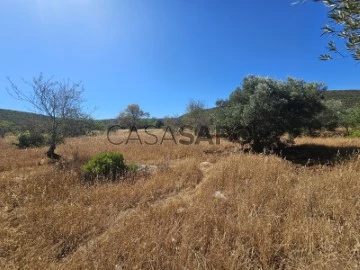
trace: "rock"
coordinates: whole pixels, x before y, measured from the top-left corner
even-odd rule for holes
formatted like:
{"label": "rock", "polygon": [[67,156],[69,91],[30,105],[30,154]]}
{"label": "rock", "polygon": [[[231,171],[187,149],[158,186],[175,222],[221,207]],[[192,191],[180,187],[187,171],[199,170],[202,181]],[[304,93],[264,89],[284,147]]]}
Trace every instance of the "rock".
{"label": "rock", "polygon": [[226,199],[226,197],[221,191],[217,191],[214,193],[214,197],[220,199]]}
{"label": "rock", "polygon": [[159,166],[155,165],[140,164],[137,166],[139,166],[137,170],[138,172],[142,172],[146,171],[144,172],[154,171],[158,169],[158,167]]}

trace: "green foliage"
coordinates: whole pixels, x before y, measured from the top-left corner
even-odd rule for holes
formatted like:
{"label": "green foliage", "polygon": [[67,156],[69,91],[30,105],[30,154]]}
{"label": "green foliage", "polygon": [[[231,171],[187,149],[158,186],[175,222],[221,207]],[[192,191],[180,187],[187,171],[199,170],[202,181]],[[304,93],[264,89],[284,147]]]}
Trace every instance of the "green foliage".
{"label": "green foliage", "polygon": [[342,122],[344,126],[349,127],[356,128],[360,127],[360,106],[359,106],[355,108],[351,108],[347,110],[346,111],[342,118]]}
{"label": "green foliage", "polygon": [[[360,13],[360,0],[313,0],[316,2],[322,2],[329,8],[328,13],[328,17],[332,23],[330,25],[326,25],[322,28],[323,34],[345,40],[345,44],[344,49],[350,52],[351,56],[354,60],[359,61],[360,59]],[[328,44],[328,50],[333,54],[338,54],[344,56],[340,51],[337,46],[332,39]],[[320,56],[320,60],[329,60],[333,58],[331,55],[325,54]]]}
{"label": "green foliage", "polygon": [[139,120],[145,117],[149,117],[149,113],[142,110],[138,104],[131,104],[127,106],[127,108],[122,112],[121,112],[118,118],[119,124],[125,127],[128,127],[135,126],[139,129]]}
{"label": "green foliage", "polygon": [[16,129],[15,128],[14,124],[12,122],[4,120],[0,120],[0,137],[4,137],[6,135],[4,134],[10,133],[14,133]]}
{"label": "green foliage", "polygon": [[136,164],[132,163],[124,165],[126,166],[126,172],[130,172],[132,173],[136,172],[139,168],[140,167]]}
{"label": "green foliage", "polygon": [[162,120],[153,117],[151,118],[146,118],[138,119],[136,123],[136,127],[139,129],[142,129],[148,127],[152,126],[150,127],[160,128],[164,125],[162,121]]}
{"label": "green foliage", "polygon": [[165,116],[163,120],[163,128],[165,131],[168,127],[169,128],[173,131],[175,131],[179,130],[180,127],[184,125],[183,121],[182,120],[183,117],[180,117],[176,115],[174,116]]}
{"label": "green foliage", "polygon": [[292,136],[299,135],[303,128],[310,126],[316,114],[320,112],[324,107],[322,103],[323,94],[326,89],[323,84],[315,83],[307,83],[301,80],[289,78],[284,82],[271,79],[253,76],[249,76],[243,79],[242,87],[236,89],[230,96],[228,101],[220,103],[224,106],[219,108],[216,120],[217,125],[233,126],[247,134],[245,140],[253,145],[254,150],[260,151],[266,148],[274,148],[280,141],[280,136],[287,132]]}
{"label": "green foliage", "polygon": [[153,118],[155,117],[149,119],[145,119],[148,120],[146,127],[147,126],[155,126],[157,128],[161,128],[164,124],[162,120],[161,119]]}
{"label": "green foliage", "polygon": [[360,90],[334,90],[330,91],[326,91],[325,94],[325,99],[328,100],[337,100],[341,101],[344,108],[352,108],[357,107],[360,103]]}
{"label": "green foliage", "polygon": [[38,133],[44,133],[47,131],[45,127],[47,122],[47,117],[43,115],[31,113],[0,109],[0,125],[10,133],[23,132],[27,130]]}
{"label": "green foliage", "polygon": [[127,169],[124,160],[122,153],[112,152],[102,153],[97,155],[85,164],[82,168],[82,172],[85,180],[88,181],[92,181],[96,179],[114,180],[118,177],[124,175]]}
{"label": "green foliage", "polygon": [[349,137],[360,138],[360,129],[353,129],[349,131]]}
{"label": "green foliage", "polygon": [[342,126],[348,129],[350,127],[355,127],[360,125],[360,111],[359,107],[360,101],[360,90],[339,90],[337,91],[329,91],[325,92],[325,103],[324,101],[325,109],[321,113],[317,115],[315,120],[317,125],[314,127],[318,129],[323,128],[329,130],[333,130],[337,127]]}
{"label": "green foliage", "polygon": [[99,125],[93,119],[89,118],[85,119],[86,118],[82,119],[65,119],[63,123],[59,126],[59,133],[63,135],[65,137],[74,137],[78,136],[85,135],[92,130],[96,130],[96,129]]}
{"label": "green foliage", "polygon": [[40,147],[46,145],[49,141],[49,136],[43,135],[45,134],[35,133],[31,133],[30,131],[26,131],[24,132],[19,134],[18,137],[17,136],[19,142],[18,145],[19,148]]}
{"label": "green foliage", "polygon": [[[10,110],[4,110],[0,109],[0,135],[6,133],[14,133],[29,131],[32,133],[50,133],[49,125],[50,117],[44,115],[25,112],[14,111]],[[106,130],[108,125],[114,124],[115,120],[95,120],[88,118],[82,119],[65,119],[61,125],[59,125],[58,140],[62,137],[72,137],[76,136],[85,135],[88,131],[95,130]],[[60,133],[63,136],[59,136]]]}
{"label": "green foliage", "polygon": [[340,100],[336,100],[330,99],[332,100],[326,100],[324,103],[324,107],[323,111],[316,116],[316,119],[319,123],[319,128],[324,128],[327,130],[333,131],[336,127],[340,126],[342,121],[341,122],[344,112],[344,108],[341,101]]}

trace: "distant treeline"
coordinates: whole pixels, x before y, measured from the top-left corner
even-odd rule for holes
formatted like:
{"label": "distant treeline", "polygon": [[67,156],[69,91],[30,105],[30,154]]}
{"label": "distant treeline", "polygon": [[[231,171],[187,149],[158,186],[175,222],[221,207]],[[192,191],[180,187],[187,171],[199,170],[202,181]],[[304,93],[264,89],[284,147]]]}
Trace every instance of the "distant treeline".
{"label": "distant treeline", "polygon": [[325,98],[328,100],[334,99],[335,100],[340,100],[345,108],[352,108],[358,105],[360,105],[360,90],[333,90],[331,91],[326,91],[325,94]]}
{"label": "distant treeline", "polygon": [[[6,133],[14,133],[23,132],[27,130],[34,131],[32,132],[46,133],[48,125],[47,126],[48,117],[40,114],[0,109],[0,136],[2,136]],[[67,136],[76,136],[85,134],[92,130],[107,130],[108,127],[118,123],[116,119],[110,119],[100,120],[88,119],[86,120],[69,120],[69,122],[64,125],[64,134]],[[325,100],[340,100],[345,108],[352,108],[360,104],[360,90],[334,90],[325,92]],[[137,128],[142,128],[149,125],[160,127],[167,124],[171,120],[173,123],[176,119],[167,119],[147,118],[145,119],[141,119],[141,125]],[[217,108],[213,108],[206,110],[211,116]],[[179,118],[184,118],[184,116]]]}

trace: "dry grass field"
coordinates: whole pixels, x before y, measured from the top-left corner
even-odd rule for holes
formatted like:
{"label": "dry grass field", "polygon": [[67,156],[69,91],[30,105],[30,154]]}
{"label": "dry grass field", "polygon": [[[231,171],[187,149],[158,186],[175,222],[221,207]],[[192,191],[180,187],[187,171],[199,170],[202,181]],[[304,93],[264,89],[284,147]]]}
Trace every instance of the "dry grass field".
{"label": "dry grass field", "polygon": [[[147,145],[134,141],[126,145],[113,145],[103,136],[70,138],[56,150],[64,159],[58,163],[43,162],[45,148],[21,150],[11,144],[12,138],[0,139],[0,269],[356,269],[360,268],[360,159],[358,153],[348,159],[346,154],[360,147],[360,140],[341,138],[320,139],[298,138],[295,150],[288,151],[283,158],[273,155],[241,153],[235,144],[223,141],[220,145],[210,145],[204,142],[199,145],[181,145],[168,141],[161,145]],[[120,181],[87,185],[80,178],[80,167],[94,155],[106,151],[120,151],[128,162],[156,166]]]}

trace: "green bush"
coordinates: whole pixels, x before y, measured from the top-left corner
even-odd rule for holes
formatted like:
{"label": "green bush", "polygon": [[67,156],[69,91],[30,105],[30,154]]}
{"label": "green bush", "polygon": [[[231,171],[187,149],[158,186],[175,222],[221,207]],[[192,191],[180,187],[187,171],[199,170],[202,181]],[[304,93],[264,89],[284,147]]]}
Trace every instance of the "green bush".
{"label": "green bush", "polygon": [[106,153],[98,154],[84,165],[82,169],[83,176],[86,181],[92,181],[98,179],[111,180],[115,181],[117,177],[124,175],[127,169],[124,160],[122,153],[112,152],[108,152]]}
{"label": "green bush", "polygon": [[14,126],[16,126],[13,123],[5,120],[0,120],[0,137],[4,138],[7,133],[12,133],[16,131],[14,130],[16,130]]}
{"label": "green bush", "polygon": [[130,172],[132,173],[136,172],[139,168],[140,167],[136,164],[130,163],[132,164],[126,164],[126,172]]}
{"label": "green bush", "polygon": [[25,132],[19,134],[18,137],[17,136],[19,142],[18,145],[19,148],[40,147],[46,145],[48,142],[47,136],[39,133],[30,133],[29,131],[25,131]]}
{"label": "green bush", "polygon": [[351,131],[350,129],[349,136],[349,137],[360,138],[360,129],[352,129]]}

